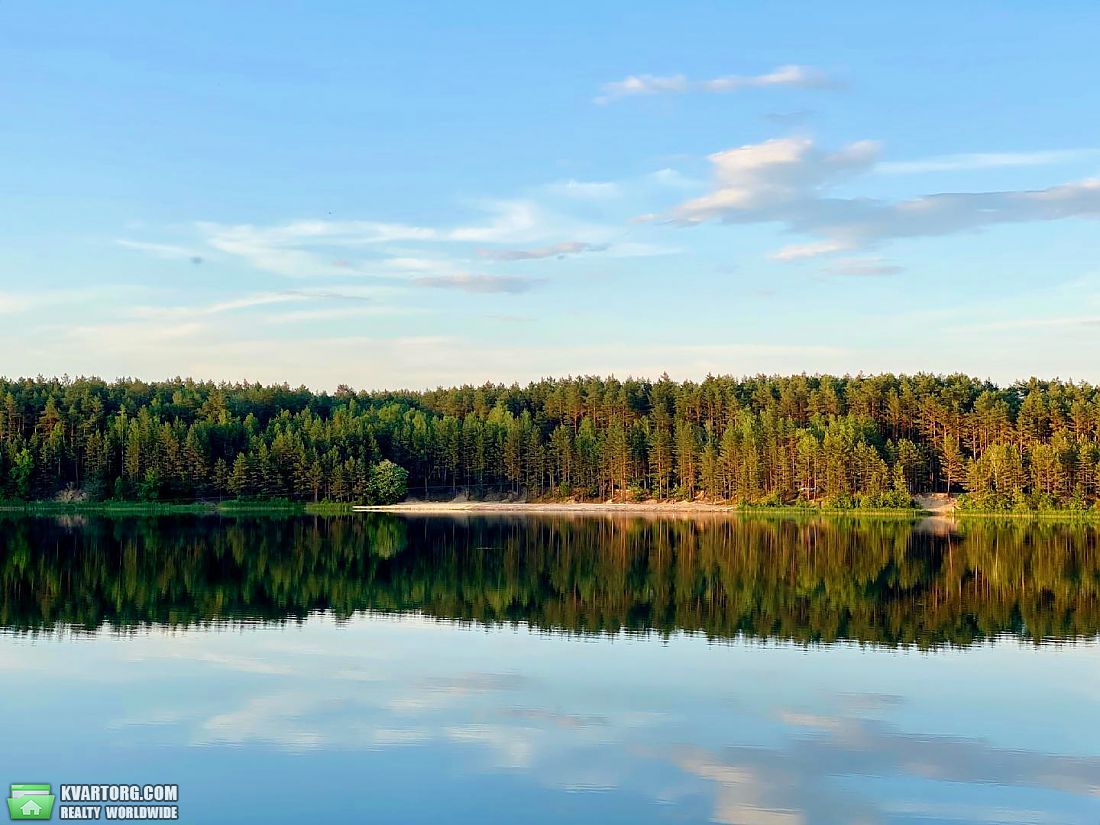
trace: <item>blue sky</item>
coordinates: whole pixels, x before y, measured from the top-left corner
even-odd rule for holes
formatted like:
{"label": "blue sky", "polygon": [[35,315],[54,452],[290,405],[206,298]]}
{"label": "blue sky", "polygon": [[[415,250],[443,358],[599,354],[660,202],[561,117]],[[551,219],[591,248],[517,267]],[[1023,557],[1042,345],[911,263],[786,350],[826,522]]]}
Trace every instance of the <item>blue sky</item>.
{"label": "blue sky", "polygon": [[117,4],[7,4],[0,9],[0,158],[0,375],[89,374],[289,381],[317,387],[415,387],[584,373],[697,378],[710,373],[961,371],[1006,382],[1034,375],[1100,381],[1095,352],[1100,339],[1100,62],[1094,44],[1100,7],[1086,2],[957,4],[759,3],[444,4],[238,3]]}

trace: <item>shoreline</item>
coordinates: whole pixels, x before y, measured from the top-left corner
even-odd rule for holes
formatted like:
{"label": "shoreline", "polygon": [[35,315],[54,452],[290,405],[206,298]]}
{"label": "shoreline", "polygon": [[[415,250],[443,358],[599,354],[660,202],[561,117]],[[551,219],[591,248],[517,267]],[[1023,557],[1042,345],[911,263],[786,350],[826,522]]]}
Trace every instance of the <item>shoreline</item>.
{"label": "shoreline", "polygon": [[202,501],[190,502],[138,502],[116,501],[81,502],[30,501],[26,502],[0,502],[0,515],[40,515],[99,514],[109,516],[206,515],[232,516],[237,515],[347,515],[352,513],[353,505],[344,503],[318,502],[223,501],[219,502]]}
{"label": "shoreline", "polygon": [[829,517],[907,519],[945,524],[973,519],[1078,523],[1100,523],[1100,510],[994,511],[961,510],[935,501],[921,501],[913,508],[832,508],[821,506],[760,506],[703,502],[571,502],[407,501],[390,505],[358,505],[328,502],[245,501],[201,502],[65,502],[47,501],[13,502],[0,502],[0,516],[100,515],[109,517],[186,515],[271,517],[305,515],[330,516],[375,513],[416,516],[549,515],[699,516],[784,517]]}
{"label": "shoreline", "polygon": [[655,515],[733,515],[757,517],[812,517],[817,516],[863,518],[907,518],[929,523],[946,524],[972,519],[1038,520],[1068,522],[1100,522],[1100,511],[976,511],[937,507],[845,509],[811,506],[751,506],[698,502],[486,502],[482,501],[446,502],[411,501],[390,505],[352,505],[351,510],[356,513],[388,513],[398,515],[429,515],[529,514],[584,515],[588,514]]}
{"label": "shoreline", "polygon": [[566,514],[603,513],[642,514],[679,514],[806,515],[868,515],[898,517],[931,517],[936,513],[917,508],[845,509],[789,506],[761,507],[699,502],[502,502],[467,501],[461,502],[421,502],[417,501],[386,505],[354,505],[352,512],[369,512],[403,514],[500,513]]}

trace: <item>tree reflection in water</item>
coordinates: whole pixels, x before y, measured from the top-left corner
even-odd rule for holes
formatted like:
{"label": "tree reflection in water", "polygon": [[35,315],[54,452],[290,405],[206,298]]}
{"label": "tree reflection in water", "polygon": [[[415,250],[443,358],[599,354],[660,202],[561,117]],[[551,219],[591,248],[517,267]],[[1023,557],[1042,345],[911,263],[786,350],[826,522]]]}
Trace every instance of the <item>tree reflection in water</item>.
{"label": "tree reflection in water", "polygon": [[543,630],[568,633],[701,632],[714,639],[741,637],[815,643],[850,640],[879,645],[964,646],[1006,633],[1037,642],[1096,636],[1100,630],[1100,558],[1097,527],[1084,524],[965,522],[958,526],[887,519],[544,517],[412,517],[373,514],[353,517],[226,518],[189,516],[115,519],[94,517],[0,519],[0,626],[15,631],[155,625],[293,621],[322,610],[343,618],[360,611],[420,612],[440,619],[488,624],[524,622]]}

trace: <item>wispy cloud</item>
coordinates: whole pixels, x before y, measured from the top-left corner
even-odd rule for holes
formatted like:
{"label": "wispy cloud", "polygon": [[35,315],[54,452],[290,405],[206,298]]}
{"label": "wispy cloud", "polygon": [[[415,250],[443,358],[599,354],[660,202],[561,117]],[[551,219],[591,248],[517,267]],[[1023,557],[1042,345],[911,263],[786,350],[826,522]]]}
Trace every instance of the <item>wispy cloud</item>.
{"label": "wispy cloud", "polygon": [[691,80],[682,74],[663,76],[646,74],[632,75],[620,80],[604,84],[595,102],[602,105],[624,97],[632,96],[690,92],[690,91],[722,93],[769,87],[826,88],[837,85],[823,71],[811,67],[791,64],[779,67],[768,73],[757,75],[730,75],[696,81]]}
{"label": "wispy cloud", "polygon": [[438,233],[432,228],[370,221],[297,221],[278,225],[264,227],[247,224],[227,225],[208,223],[198,223],[199,231],[204,235],[206,244],[221,252],[244,260],[255,268],[290,277],[310,277],[329,275],[370,274],[363,263],[358,263],[320,250],[357,249],[395,241],[422,241],[435,239]]}
{"label": "wispy cloud", "polygon": [[903,267],[889,262],[877,256],[867,256],[865,257],[851,257],[839,259],[825,268],[826,274],[842,276],[869,277],[880,277],[898,274],[904,271]]}
{"label": "wispy cloud", "polygon": [[142,319],[169,319],[200,318],[284,304],[335,301],[345,304],[353,301],[361,305],[393,290],[385,287],[321,287],[323,288],[285,290],[250,293],[227,299],[199,305],[136,306],[124,312],[129,316]]}
{"label": "wispy cloud", "polygon": [[691,189],[698,188],[706,184],[705,183],[685,175],[677,170],[666,167],[649,174],[647,179],[663,187],[667,187],[677,189]]}
{"label": "wispy cloud", "polygon": [[482,249],[478,251],[479,256],[490,260],[503,261],[516,261],[555,258],[561,259],[569,255],[575,255],[587,252],[598,252],[607,250],[608,244],[594,244],[573,241],[575,242],[564,242],[542,247],[530,249],[506,249],[502,250]]}
{"label": "wispy cloud", "polygon": [[294,302],[309,300],[309,296],[301,293],[277,292],[273,293],[259,293],[225,301],[215,303],[205,308],[204,314],[217,314],[281,303]]}
{"label": "wispy cloud", "polygon": [[1100,327],[1100,315],[1076,315],[1045,318],[1024,318],[980,324],[967,324],[963,329],[988,331],[993,330],[1015,330],[1045,328],[1055,328],[1064,330],[1075,327]]}
{"label": "wispy cloud", "polygon": [[129,239],[117,239],[116,244],[123,247],[143,252],[163,260],[186,260],[194,264],[200,264],[204,261],[202,254],[194,249],[178,245],[140,241]]}
{"label": "wispy cloud", "polygon": [[639,241],[623,241],[608,246],[606,256],[613,259],[620,258],[631,258],[654,257],[676,254],[683,252],[682,248]]}
{"label": "wispy cloud", "polygon": [[764,119],[785,129],[792,129],[802,126],[813,117],[814,112],[810,110],[797,110],[786,112],[771,112],[764,115]]}
{"label": "wispy cloud", "polygon": [[164,345],[174,345],[181,342],[185,343],[195,340],[207,332],[208,327],[200,321],[179,321],[167,324],[160,320],[139,320],[141,321],[95,323],[72,326],[58,331],[70,346],[78,346],[82,350],[98,354],[139,351],[150,352]]}
{"label": "wispy cloud", "polygon": [[[352,331],[322,325],[319,334],[286,336],[266,321],[266,312],[228,316],[104,320],[75,327],[61,324],[44,331],[35,352],[44,372],[114,376],[200,375],[217,380],[303,383],[314,388],[333,388],[342,382],[366,388],[419,388],[488,381],[527,381],[562,371],[562,363],[583,374],[658,375],[665,371],[677,377],[701,378],[710,374],[800,371],[841,372],[850,367],[859,351],[833,346],[785,341],[681,346],[667,341],[499,346],[460,336],[409,334],[388,338],[385,331],[361,326]],[[18,332],[10,325],[0,324],[0,374],[20,372]],[[329,308],[321,305],[286,304],[288,312]],[[462,283],[436,286],[442,298]],[[405,326],[411,332],[425,327]]]}
{"label": "wispy cloud", "polygon": [[800,260],[822,256],[842,251],[849,247],[845,244],[834,241],[820,241],[808,243],[786,245],[768,256],[772,259],[786,262]]}
{"label": "wispy cloud", "polygon": [[78,304],[86,307],[96,302],[115,303],[125,300],[132,299],[134,295],[145,292],[144,288],[126,285],[101,285],[93,288],[50,289],[0,292],[0,315],[22,313],[45,307],[55,307]]}
{"label": "wispy cloud", "polygon": [[257,269],[293,278],[326,276],[407,277],[409,272],[428,271],[443,275],[456,275],[451,258],[414,252],[398,257],[385,257],[385,251],[389,244],[401,243],[419,248],[425,245],[508,244],[538,243],[572,235],[576,242],[592,247],[607,240],[614,232],[608,227],[560,215],[529,199],[479,201],[476,206],[489,216],[484,221],[449,227],[433,227],[371,221],[339,221],[305,220],[267,226],[202,223],[196,225],[206,245],[222,253],[242,260]]}
{"label": "wispy cloud", "polygon": [[447,239],[457,241],[486,242],[507,242],[513,240],[529,238],[539,233],[541,211],[537,204],[528,200],[499,200],[482,202],[482,207],[495,214],[494,218],[485,224],[460,227],[449,230],[446,235]]}
{"label": "wispy cloud", "polygon": [[548,192],[572,198],[588,200],[600,200],[618,197],[622,193],[619,185],[613,182],[581,181],[570,179],[549,184],[545,187]]}
{"label": "wispy cloud", "polygon": [[288,292],[267,292],[250,294],[230,299],[197,306],[135,306],[125,312],[131,316],[138,318],[192,318],[215,315],[269,305],[310,300],[308,296],[302,293],[286,291]]}
{"label": "wispy cloud", "polygon": [[412,283],[417,286],[440,289],[453,289],[475,294],[500,293],[517,294],[527,292],[542,283],[542,279],[523,278],[514,276],[500,276],[481,274],[460,274],[456,275],[430,276],[420,276],[413,279]]}
{"label": "wispy cloud", "polygon": [[29,309],[32,305],[32,301],[28,296],[10,293],[0,293],[0,315],[5,314],[13,314],[23,312]]}
{"label": "wispy cloud", "polygon": [[373,305],[342,306],[316,309],[296,310],[265,315],[262,320],[266,323],[274,324],[306,323],[320,321],[333,321],[357,318],[427,314],[428,310],[422,308]]}
{"label": "wispy cloud", "polygon": [[879,163],[875,170],[884,174],[914,174],[918,173],[968,171],[996,168],[1042,166],[1076,162],[1100,157],[1100,149],[1071,149],[1067,150],[1048,150],[1017,152],[966,153],[941,155],[906,161],[890,161]]}

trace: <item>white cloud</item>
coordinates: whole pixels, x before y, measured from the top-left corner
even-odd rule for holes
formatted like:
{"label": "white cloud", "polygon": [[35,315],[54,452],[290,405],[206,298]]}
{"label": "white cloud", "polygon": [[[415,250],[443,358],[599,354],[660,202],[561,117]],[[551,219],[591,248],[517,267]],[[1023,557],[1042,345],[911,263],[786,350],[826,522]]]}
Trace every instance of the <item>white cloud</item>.
{"label": "white cloud", "polygon": [[552,193],[573,198],[599,200],[618,197],[621,193],[619,185],[613,182],[600,182],[580,181],[571,179],[566,181],[561,181],[547,185],[546,190]]}
{"label": "white cloud", "polygon": [[822,256],[842,251],[848,248],[846,244],[834,241],[820,241],[808,243],[787,245],[768,256],[774,260],[783,261],[793,261]]}
{"label": "white cloud", "polygon": [[674,169],[670,168],[664,168],[648,174],[648,179],[653,182],[665,187],[680,189],[692,189],[697,188],[705,184]]}
{"label": "white cloud", "polygon": [[505,249],[501,250],[489,249],[477,250],[480,256],[491,260],[502,261],[515,261],[551,258],[563,258],[569,255],[575,255],[587,252],[597,252],[604,251],[608,248],[606,244],[592,244],[585,242],[572,241],[559,243],[531,249]]}
{"label": "white cloud", "polygon": [[496,213],[496,217],[487,224],[455,228],[446,233],[447,238],[457,241],[488,242],[504,242],[527,239],[538,233],[540,224],[538,219],[539,209],[533,202],[521,200],[487,201],[484,205],[487,209]]}
{"label": "white cloud", "polygon": [[970,330],[990,331],[995,330],[1025,330],[1030,329],[1053,328],[1064,331],[1077,327],[1100,327],[1100,315],[1073,315],[1045,318],[1020,318],[1007,321],[1001,321],[979,324],[967,324],[959,329],[963,331]]}
{"label": "white cloud", "polygon": [[836,84],[823,72],[815,68],[799,65],[785,65],[763,75],[751,76],[726,76],[704,81],[700,84],[704,90],[718,92],[735,91],[748,88],[761,88],[773,86],[787,86],[803,88],[827,88]]}
{"label": "white cloud", "polygon": [[357,276],[405,278],[410,271],[427,272],[440,276],[455,276],[461,272],[451,258],[419,254],[419,248],[396,257],[384,257],[381,250],[388,244],[402,242],[407,245],[484,243],[493,244],[544,242],[565,236],[575,239],[565,243],[582,243],[592,246],[606,241],[614,233],[610,228],[552,213],[531,199],[480,201],[478,206],[491,216],[488,221],[445,228],[436,228],[370,221],[298,221],[270,226],[199,223],[198,228],[208,246],[220,252],[243,260],[256,269],[296,278],[324,276]]}
{"label": "white cloud", "polygon": [[216,314],[274,304],[309,300],[309,296],[303,293],[285,292],[272,292],[268,293],[258,293],[238,298],[214,303],[202,309],[202,314]]}
{"label": "white cloud", "polygon": [[735,148],[709,155],[716,184],[711,193],[688,201],[676,209],[674,216],[682,222],[698,222],[718,217],[728,219],[739,214],[751,215],[801,202],[813,197],[816,191],[841,179],[872,168],[880,148],[874,141],[862,141],[851,144],[835,152],[821,152],[809,138],[781,138]]}
{"label": "white cloud", "polygon": [[685,92],[691,87],[685,75],[661,76],[643,74],[629,76],[622,80],[606,83],[602,88],[602,94],[594,99],[597,103],[604,104],[621,97],[627,96],[674,92]]}
{"label": "white cloud", "polygon": [[655,257],[681,253],[681,248],[644,242],[626,241],[608,245],[606,256],[613,259],[620,258]]}
{"label": "white cloud", "polygon": [[[181,375],[214,380],[275,382],[331,389],[342,383],[366,389],[426,388],[442,385],[478,384],[488,381],[527,381],[569,370],[575,373],[651,376],[667,371],[675,376],[697,378],[710,374],[804,371],[841,372],[863,366],[852,351],[834,346],[760,342],[681,346],[656,342],[643,344],[595,342],[589,345],[501,346],[471,338],[433,335],[340,334],[330,330],[319,335],[280,337],[262,317],[242,316],[238,323],[212,323],[209,318],[167,323],[162,319],[133,322],[109,322],[45,330],[36,349],[36,371],[104,376],[137,376],[150,379]],[[0,328],[0,374],[18,374],[23,369],[14,332]]]}
{"label": "white cloud", "polygon": [[500,293],[516,294],[529,291],[541,283],[542,279],[525,278],[514,276],[475,274],[462,273],[457,275],[419,276],[412,280],[412,285],[440,289],[454,289],[475,294]]}
{"label": "white cloud", "polygon": [[145,291],[141,288],[127,285],[105,285],[93,288],[49,289],[34,291],[10,292],[0,292],[0,315],[23,313],[34,309],[79,304],[86,308],[96,303],[116,304],[136,294]]}
{"label": "white cloud", "polygon": [[761,75],[731,75],[691,82],[684,74],[665,76],[645,74],[629,76],[622,80],[604,84],[601,95],[595,98],[596,103],[605,104],[617,99],[629,96],[696,91],[719,93],[770,87],[825,88],[835,85],[825,73],[815,68],[797,65],[786,65]]}
{"label": "white cloud", "polygon": [[10,293],[0,293],[0,314],[12,314],[26,311],[32,307],[33,303],[29,296]]}
{"label": "white cloud", "polygon": [[[59,337],[78,347],[84,352],[95,352],[99,355],[125,353],[129,351],[153,351],[165,344],[173,345],[178,342],[189,343],[205,334],[209,329],[204,323],[196,321],[165,323],[161,320],[152,321],[95,323],[69,327],[63,330],[57,330]],[[88,374],[96,374],[93,368]]]}
{"label": "white cloud", "polygon": [[964,153],[943,155],[906,161],[892,161],[879,163],[875,171],[885,174],[908,174],[936,172],[968,171],[995,168],[1040,166],[1074,162],[1096,158],[1100,153],[1098,149],[1071,149],[1067,150],[1047,150],[1019,152]]}
{"label": "white cloud", "polygon": [[266,231],[266,235],[274,242],[321,241],[334,241],[342,245],[358,245],[410,240],[430,240],[438,236],[437,230],[431,228],[397,223],[370,221],[345,221],[299,220]]}
{"label": "white cloud", "polygon": [[115,244],[131,249],[147,253],[155,257],[166,260],[187,260],[193,263],[202,263],[202,255],[197,250],[177,245],[139,241],[128,239],[117,239]]}
{"label": "white cloud", "polygon": [[429,310],[413,307],[380,306],[372,305],[360,305],[308,310],[299,310],[266,315],[263,319],[265,323],[276,324],[342,320],[356,318],[427,314]]}
{"label": "white cloud", "polygon": [[322,275],[345,274],[348,267],[312,252],[288,246],[288,241],[270,230],[266,231],[250,226],[219,227],[212,225],[202,225],[208,231],[207,244],[225,253],[242,259],[255,268],[290,277],[306,277]]}
{"label": "white cloud", "polygon": [[271,291],[246,294],[236,297],[201,305],[137,306],[125,311],[129,316],[145,319],[194,319],[280,304],[330,301],[349,302],[365,302],[394,291],[387,287],[318,287],[318,288]]}
{"label": "white cloud", "polygon": [[865,256],[863,257],[851,257],[839,259],[825,268],[825,272],[832,275],[866,277],[877,277],[893,275],[904,271],[903,267],[888,262],[877,256]]}
{"label": "white cloud", "polygon": [[846,197],[835,194],[835,187],[875,168],[879,152],[878,143],[862,140],[832,152],[820,150],[807,138],[783,138],[727,150],[710,156],[714,181],[712,192],[685,202],[671,212],[672,221],[687,225],[715,219],[728,223],[776,223],[791,232],[817,237],[815,241],[778,250],[773,257],[787,261],[827,251],[868,246],[896,238],[945,235],[1005,223],[1100,217],[1100,179],[1088,179],[1037,190],[931,194],[906,200],[890,201],[866,197]]}
{"label": "white cloud", "polygon": [[442,268],[450,266],[451,262],[445,259],[406,256],[386,258],[383,262],[385,267],[403,271],[419,272],[430,271],[437,271]]}
{"label": "white cloud", "polygon": [[311,277],[325,275],[373,274],[367,263],[355,263],[318,250],[356,249],[396,241],[429,241],[439,238],[438,232],[431,228],[371,221],[333,221],[306,220],[265,227],[247,224],[225,225],[203,222],[197,225],[207,245],[221,252],[244,260],[256,268],[290,277]]}

